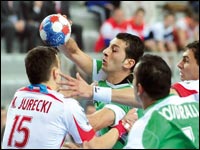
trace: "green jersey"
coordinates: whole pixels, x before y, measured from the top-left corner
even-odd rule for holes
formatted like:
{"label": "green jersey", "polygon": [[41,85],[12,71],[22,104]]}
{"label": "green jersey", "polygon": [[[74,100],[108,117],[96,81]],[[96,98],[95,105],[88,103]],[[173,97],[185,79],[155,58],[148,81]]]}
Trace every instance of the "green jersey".
{"label": "green jersey", "polygon": [[[93,63],[93,80],[98,81],[98,86],[103,87],[110,87],[114,89],[126,88],[130,88],[132,85],[129,83],[132,82],[132,79],[129,79],[129,76],[125,79],[121,83],[116,85],[112,84],[105,80],[106,76],[106,75],[101,68],[102,64],[102,61],[96,60],[94,60]],[[115,114],[115,123],[113,124],[118,123],[118,122],[132,107],[125,105],[113,102],[109,103],[111,104],[106,104],[102,102],[99,102],[95,101],[95,104],[96,110],[99,110],[105,107],[111,109]],[[118,140],[114,146],[113,149],[119,149],[124,147],[127,141],[127,136],[124,136],[124,137]],[[110,130],[111,127],[108,127],[101,129],[99,132],[100,135],[102,135],[106,133]]]}
{"label": "green jersey", "polygon": [[197,102],[189,96],[189,97],[180,98],[179,96],[171,95],[163,99],[159,100],[145,110],[144,111],[144,116],[137,120],[129,133],[128,138],[128,144],[123,148],[132,149],[173,149],[188,149],[199,148],[199,103]]}

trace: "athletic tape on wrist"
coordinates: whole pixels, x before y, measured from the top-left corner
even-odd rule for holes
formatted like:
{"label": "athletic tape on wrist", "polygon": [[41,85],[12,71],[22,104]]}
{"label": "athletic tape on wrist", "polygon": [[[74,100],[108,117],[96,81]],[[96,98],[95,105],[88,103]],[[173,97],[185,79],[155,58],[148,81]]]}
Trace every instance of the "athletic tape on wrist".
{"label": "athletic tape on wrist", "polygon": [[93,86],[93,100],[98,101],[100,101],[106,103],[110,103],[111,102],[112,90],[111,88],[105,87]]}
{"label": "athletic tape on wrist", "polygon": [[122,125],[122,121],[120,120],[118,125],[114,126],[114,128],[116,128],[118,130],[119,134],[119,138],[123,137],[121,136],[123,135],[127,133],[127,132],[126,128]]}

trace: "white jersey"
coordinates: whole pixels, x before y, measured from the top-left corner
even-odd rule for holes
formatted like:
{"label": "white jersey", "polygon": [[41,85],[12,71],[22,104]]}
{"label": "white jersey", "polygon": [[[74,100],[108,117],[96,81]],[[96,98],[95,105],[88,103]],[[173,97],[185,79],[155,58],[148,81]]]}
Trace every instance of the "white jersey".
{"label": "white jersey", "polygon": [[[71,134],[75,142],[80,144],[91,139],[95,134],[95,133],[88,121],[85,114],[83,109],[76,100],[71,98],[65,99],[63,95],[55,91],[50,89],[43,85],[39,87],[31,86],[20,89],[15,93],[14,98],[11,103],[8,110],[6,126],[4,134],[2,147],[12,149],[16,148],[25,149],[33,148],[46,149],[57,149],[62,147],[64,141],[67,134]],[[43,90],[43,92],[40,91]]]}
{"label": "white jersey", "polygon": [[189,81],[184,81],[178,82],[172,85],[172,89],[173,88],[178,92],[179,96],[184,97],[191,95],[194,95],[195,96],[195,100],[198,101],[199,101],[199,80],[187,80]]}

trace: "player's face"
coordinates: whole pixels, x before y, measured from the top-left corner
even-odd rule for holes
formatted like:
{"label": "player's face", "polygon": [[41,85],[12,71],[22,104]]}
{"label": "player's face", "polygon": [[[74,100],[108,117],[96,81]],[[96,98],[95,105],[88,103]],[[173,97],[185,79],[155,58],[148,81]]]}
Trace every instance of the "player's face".
{"label": "player's face", "polygon": [[190,50],[186,50],[183,54],[183,56],[179,63],[177,65],[179,69],[180,73],[180,76],[182,81],[187,80],[195,80],[199,79],[199,67],[194,56],[193,52]]}
{"label": "player's face", "polygon": [[109,48],[108,46],[103,52],[104,55],[103,60],[103,64],[102,68],[105,72],[110,73],[110,72],[114,73],[119,71],[123,71],[123,63],[125,59],[126,54],[125,53],[126,43],[122,40],[115,38],[110,42]]}

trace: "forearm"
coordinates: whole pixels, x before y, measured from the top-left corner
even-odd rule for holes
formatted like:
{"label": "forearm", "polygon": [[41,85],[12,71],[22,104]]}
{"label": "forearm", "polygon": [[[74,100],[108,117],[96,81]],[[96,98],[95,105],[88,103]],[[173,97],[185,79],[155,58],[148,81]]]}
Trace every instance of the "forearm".
{"label": "forearm", "polygon": [[141,105],[141,104],[137,101],[133,92],[133,88],[116,89],[114,89],[110,90],[110,88],[100,87],[96,89],[95,88],[94,86],[93,88],[93,99],[97,101],[102,101],[106,103],[110,103],[112,100],[112,102],[116,102],[127,105],[133,106],[139,108],[143,107]]}
{"label": "forearm", "polygon": [[113,89],[112,92],[112,101],[127,105],[133,106],[139,108],[141,108],[142,107],[140,103],[137,101],[133,92],[133,89],[131,88],[128,88],[124,89]]}
{"label": "forearm", "polygon": [[68,42],[63,45],[58,46],[57,48],[62,52],[63,52],[64,55],[71,59],[72,58],[76,56],[74,55],[78,55],[78,52],[81,51],[74,40],[71,38],[67,41]]}
{"label": "forearm", "polygon": [[110,130],[105,134],[99,137],[95,137],[91,140],[90,141],[83,144],[83,148],[92,149],[111,149],[114,145],[118,139],[119,135],[119,133],[117,129],[115,128],[113,128]]}
{"label": "forearm", "polygon": [[89,121],[89,122],[95,131],[97,131],[101,129],[112,125],[115,119],[115,113],[109,109],[108,108],[104,108],[100,110],[99,110],[92,114],[87,116],[87,117]]}
{"label": "forearm", "polygon": [[111,129],[105,134],[99,137],[95,137],[91,140],[89,142],[85,142],[83,145],[84,148],[91,149],[111,149],[117,141],[120,138],[125,134],[127,133],[127,130],[123,124],[122,120],[120,120],[118,125],[115,126]]}
{"label": "forearm", "polygon": [[82,51],[78,46],[74,39],[70,38],[65,44],[57,47],[64,55],[72,61],[80,68],[81,68],[81,70],[90,76],[92,75],[92,68],[93,62],[91,57],[87,54]]}

